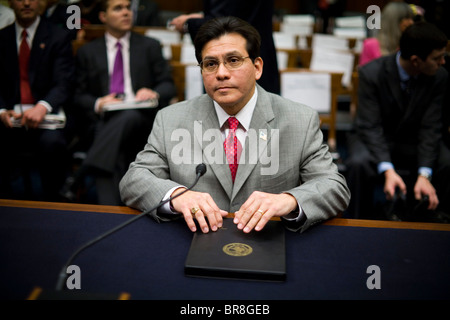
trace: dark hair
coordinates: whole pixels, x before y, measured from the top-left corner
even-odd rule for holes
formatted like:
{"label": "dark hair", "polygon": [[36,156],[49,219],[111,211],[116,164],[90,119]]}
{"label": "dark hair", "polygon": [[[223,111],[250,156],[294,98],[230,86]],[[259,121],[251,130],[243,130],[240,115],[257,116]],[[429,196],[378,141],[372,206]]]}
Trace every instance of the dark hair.
{"label": "dark hair", "polygon": [[108,4],[109,0],[100,0],[99,3],[100,1],[100,5],[99,7],[100,11],[106,12],[108,8]]}
{"label": "dark hair", "polygon": [[251,60],[253,61],[260,56],[260,52],[261,38],[259,33],[255,28],[245,21],[239,18],[233,17],[220,17],[208,21],[201,26],[194,40],[196,60],[200,63],[202,59],[202,51],[205,45],[210,41],[218,38],[224,35],[232,33],[238,33],[246,39],[247,45],[246,49]]}
{"label": "dark hair", "polygon": [[444,33],[432,24],[425,22],[417,22],[406,28],[400,39],[400,49],[402,58],[409,59],[412,55],[416,55],[423,60],[426,60],[429,54],[434,50],[438,50],[447,47],[447,39]]}

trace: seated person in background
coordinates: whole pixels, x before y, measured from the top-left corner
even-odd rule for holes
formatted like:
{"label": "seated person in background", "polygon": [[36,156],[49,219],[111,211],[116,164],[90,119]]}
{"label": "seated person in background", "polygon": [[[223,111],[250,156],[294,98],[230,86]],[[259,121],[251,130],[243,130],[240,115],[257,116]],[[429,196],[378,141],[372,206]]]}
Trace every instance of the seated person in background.
{"label": "seated person in background", "polygon": [[65,28],[66,26],[67,19],[72,15],[68,13],[67,12],[67,5],[64,1],[64,3],[59,0],[46,0],[46,5],[43,16],[49,21],[53,23],[58,26]]}
{"label": "seated person in background", "polygon": [[332,217],[346,209],[350,197],[344,177],[339,173],[323,140],[317,112],[307,106],[290,101],[266,91],[256,83],[263,73],[263,61],[259,55],[261,39],[257,30],[245,21],[234,17],[222,17],[207,21],[199,30],[194,42],[196,57],[200,65],[206,94],[168,107],[158,112],[153,128],[144,149],[139,153],[120,183],[121,196],[126,205],[144,211],[153,207],[163,200],[181,192],[195,180],[197,164],[206,164],[207,171],[192,190],[186,192],[151,214],[156,219],[165,221],[182,217],[193,232],[197,230],[196,219],[202,232],[216,231],[222,224],[222,218],[229,212],[235,212],[235,221],[238,229],[248,232],[261,230],[273,216],[281,217],[289,229],[303,231],[314,224]]}
{"label": "seated person in background", "polygon": [[[73,110],[79,117],[78,127],[82,132],[92,123],[95,127],[95,134],[85,160],[72,185],[66,185],[63,191],[64,195],[68,189],[74,191],[86,171],[90,170],[96,178],[97,195],[100,204],[119,205],[120,201],[118,183],[138,151],[142,148],[151,129],[156,110],[166,106],[175,93],[175,88],[168,63],[163,57],[160,43],[156,40],[131,32],[132,24],[132,13],[129,0],[105,0],[99,17],[106,27],[105,36],[97,39],[81,47],[77,53],[77,84],[74,99]],[[104,104],[124,101],[142,101],[156,98],[159,103],[158,108],[136,109],[103,112]]]}
{"label": "seated person in background", "polygon": [[15,21],[15,18],[14,11],[10,8],[0,3],[0,29],[1,29],[11,24]]}
{"label": "seated person in background", "polygon": [[101,10],[102,3],[101,5],[102,0],[76,0],[74,1],[70,1],[69,4],[72,5],[72,4],[76,5],[80,7],[81,13],[81,23],[82,25],[93,24],[100,24],[102,23],[99,18],[99,13]]}
{"label": "seated person in background", "polygon": [[[442,117],[442,106],[447,76],[447,72],[443,68],[447,39],[441,31],[431,24],[419,22],[407,27],[400,40],[400,52],[372,61],[359,69],[359,81],[358,108],[355,123],[356,134],[349,136],[349,153],[347,161],[348,173],[347,180],[352,193],[352,199],[349,209],[351,216],[357,218],[369,217],[373,208],[374,188],[378,179],[384,178],[384,192],[387,199],[392,199],[397,189],[413,202],[421,200],[424,195],[429,198],[428,210],[434,211],[438,207],[439,199],[434,184],[443,177],[435,170],[442,165],[450,166],[439,158],[440,153]],[[406,219],[415,219],[419,217],[410,217]]]}
{"label": "seated person in background", "polygon": [[[71,99],[75,68],[70,36],[68,32],[55,26],[39,16],[39,0],[9,0],[10,7],[15,11],[16,22],[0,31],[0,142],[3,150],[0,158],[1,178],[1,198],[12,198],[23,197],[16,194],[12,187],[14,168],[22,166],[39,169],[43,191],[43,198],[33,198],[50,201],[56,201],[66,173],[66,140],[63,130],[59,129],[55,130],[39,129],[38,127],[46,115],[50,113],[55,114]],[[20,119],[21,128],[12,128],[11,118]],[[25,154],[31,157],[24,158]]]}
{"label": "seated person in background", "polygon": [[403,2],[390,2],[383,8],[381,16],[381,28],[377,32],[376,36],[364,40],[359,63],[360,67],[374,59],[394,53],[398,51],[400,36],[405,29],[413,23],[414,14],[410,6]]}
{"label": "seated person in background", "polygon": [[151,0],[131,0],[131,8],[133,12],[133,26],[160,26],[161,24],[159,14],[159,8],[157,3]]}
{"label": "seated person in background", "polygon": [[[438,165],[434,181],[436,188],[439,192],[441,218],[450,223],[450,151],[450,75],[447,79],[447,84],[443,107],[443,117],[442,138],[443,142],[440,148],[440,158],[441,160]],[[445,57],[446,62],[444,66],[448,73],[450,71],[450,59],[448,55]]]}
{"label": "seated person in background", "polygon": [[70,18],[72,22],[72,11],[67,12],[68,5],[66,3],[59,0],[46,0],[46,6],[43,14],[41,15],[49,21],[57,26],[67,30],[71,33],[73,41],[75,40],[77,35],[78,30],[76,28],[72,29],[67,29],[67,22]]}

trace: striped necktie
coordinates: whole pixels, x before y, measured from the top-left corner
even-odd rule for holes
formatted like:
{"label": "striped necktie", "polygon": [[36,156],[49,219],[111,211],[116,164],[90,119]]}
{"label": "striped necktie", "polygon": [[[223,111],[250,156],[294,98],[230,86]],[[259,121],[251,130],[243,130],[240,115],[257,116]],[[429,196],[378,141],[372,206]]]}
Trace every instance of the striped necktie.
{"label": "striped necktie", "polygon": [[228,120],[229,128],[229,132],[224,142],[224,147],[227,160],[231,173],[233,184],[235,179],[238,166],[238,155],[241,148],[239,140],[237,139],[236,132],[239,122],[235,117],[229,117]]}

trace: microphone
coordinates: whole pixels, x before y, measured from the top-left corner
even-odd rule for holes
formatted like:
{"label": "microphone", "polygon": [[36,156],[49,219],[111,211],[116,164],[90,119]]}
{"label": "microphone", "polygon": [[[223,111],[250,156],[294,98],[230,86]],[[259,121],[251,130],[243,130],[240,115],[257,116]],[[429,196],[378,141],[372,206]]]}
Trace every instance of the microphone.
{"label": "microphone", "polygon": [[145,211],[131,219],[112,229],[108,231],[94,239],[88,242],[75,251],[65,264],[60,272],[57,283],[56,287],[56,291],[61,291],[65,282],[67,274],[66,272],[67,268],[78,254],[85,249],[106,237],[128,225],[162,206],[163,205],[190,190],[196,185],[202,175],[203,176],[206,172],[206,165],[202,163],[196,166],[196,178],[194,182],[190,187],[175,195],[161,202],[156,206],[150,209]]}
{"label": "microphone", "polygon": [[200,163],[202,164],[197,165],[196,170],[197,177],[199,174],[200,176],[204,175],[205,172],[206,174],[207,169],[205,164],[204,163]]}

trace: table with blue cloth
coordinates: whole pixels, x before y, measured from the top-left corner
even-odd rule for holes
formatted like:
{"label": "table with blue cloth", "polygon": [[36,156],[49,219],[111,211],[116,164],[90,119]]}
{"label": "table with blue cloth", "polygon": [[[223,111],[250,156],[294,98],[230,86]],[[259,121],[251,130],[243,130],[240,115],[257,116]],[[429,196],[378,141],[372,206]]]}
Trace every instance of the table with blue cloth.
{"label": "table with blue cloth", "polygon": [[[71,263],[81,269],[81,289],[73,289],[83,292],[114,294],[127,293],[132,300],[161,300],[194,301],[203,300],[232,301],[249,300],[254,301],[333,300],[450,299],[450,226],[445,224],[352,220],[336,218],[315,226],[303,233],[286,232],[286,280],[281,282],[254,281],[189,277],[184,275],[184,265],[193,235],[182,219],[167,223],[158,223],[149,217],[144,216],[81,252]],[[34,289],[53,290],[60,272],[67,260],[80,246],[133,217],[138,212],[129,208],[104,206],[5,200],[0,200],[0,298],[4,300],[26,300]]]}

